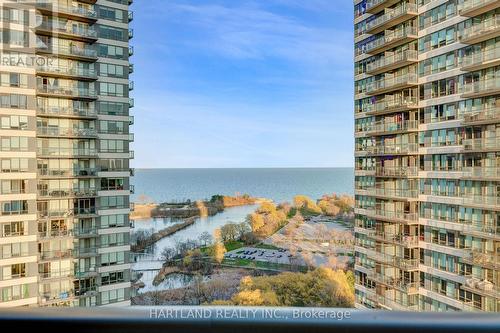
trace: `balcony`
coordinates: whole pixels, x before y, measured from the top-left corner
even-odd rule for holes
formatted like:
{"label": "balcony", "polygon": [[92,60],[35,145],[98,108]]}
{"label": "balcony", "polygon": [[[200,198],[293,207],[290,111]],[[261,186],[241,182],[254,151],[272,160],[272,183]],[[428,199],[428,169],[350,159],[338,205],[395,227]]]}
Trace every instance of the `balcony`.
{"label": "balcony", "polygon": [[416,282],[405,281],[403,278],[397,278],[383,274],[377,273],[372,274],[368,277],[378,283],[388,286],[392,289],[394,288],[402,291],[408,294],[418,294],[418,290],[419,284]]}
{"label": "balcony", "polygon": [[385,9],[386,8],[391,6],[399,2],[401,0],[368,0],[366,3],[366,12],[371,14],[375,14]]}
{"label": "balcony", "polygon": [[485,279],[479,279],[470,275],[466,277],[465,284],[462,284],[461,288],[464,290],[487,297],[498,298],[500,294],[500,287],[492,282]]}
{"label": "balcony", "polygon": [[95,207],[90,207],[88,208],[74,208],[76,209],[72,210],[72,214],[77,218],[84,218],[93,217],[97,216],[97,211]]}
{"label": "balcony", "polygon": [[75,248],[73,251],[75,259],[76,258],[83,258],[97,256],[97,247],[88,247],[84,248]]}
{"label": "balcony", "polygon": [[135,186],[133,185],[129,185],[129,189],[131,194],[134,194],[135,192]]}
{"label": "balcony", "polygon": [[500,137],[492,137],[488,138],[465,139],[463,139],[463,148],[465,152],[487,152],[492,151],[492,152],[500,150]]}
{"label": "balcony", "polygon": [[75,236],[75,237],[82,238],[93,237],[97,236],[97,228],[93,227],[88,227],[82,228],[76,227],[73,232]]}
{"label": "balcony", "polygon": [[96,149],[86,148],[60,148],[54,147],[56,148],[38,148],[37,151],[38,157],[57,157],[78,158],[97,158],[98,154]]}
{"label": "balcony", "polygon": [[44,115],[53,117],[72,118],[76,118],[95,119],[97,118],[97,114],[96,110],[92,107],[88,108],[80,107],[82,108],[74,107],[66,107],[38,105],[37,110],[37,115]]}
{"label": "balcony", "polygon": [[79,128],[71,127],[73,128],[63,127],[39,126],[37,129],[37,136],[42,137],[57,137],[80,138],[97,138],[97,132],[95,129],[87,128]]}
{"label": "balcony", "polygon": [[71,230],[48,230],[46,231],[38,232],[38,237],[42,239],[49,238],[61,238],[70,237],[73,235],[73,231]]}
{"label": "balcony", "polygon": [[378,177],[417,177],[418,175],[418,168],[416,167],[398,167],[400,166],[393,167],[386,166],[382,167],[377,167],[376,169],[375,176]]}
{"label": "balcony", "polygon": [[76,19],[80,21],[90,22],[91,23],[97,21],[97,13],[95,10],[94,6],[92,6],[88,9],[83,7],[71,6],[67,6],[63,5],[57,1],[45,0],[42,2],[37,2],[36,7],[39,11],[45,14],[54,15],[52,14],[57,13],[59,17],[63,17],[71,19]]}
{"label": "balcony", "polygon": [[86,267],[80,267],[74,271],[74,276],[79,279],[84,279],[86,278],[98,276],[96,266],[88,266]]}
{"label": "balcony", "polygon": [[67,169],[59,168],[55,168],[53,169],[38,169],[38,176],[41,178],[93,178],[97,177],[98,169],[96,168],[71,168]]}
{"label": "balcony", "polygon": [[415,18],[418,14],[418,10],[416,4],[408,3],[402,3],[404,4],[393,9],[387,9],[385,13],[371,21],[367,22],[366,27],[366,32],[370,34],[376,34],[410,19]]}
{"label": "balcony", "polygon": [[86,68],[69,67],[59,66],[37,66],[37,74],[60,77],[63,78],[77,79],[88,80],[97,80],[97,73],[94,69]]}
{"label": "balcony", "polygon": [[498,15],[481,22],[481,23],[473,25],[463,30],[463,34],[458,38],[461,43],[470,44],[474,44],[494,38],[500,36],[500,15]]}
{"label": "balcony", "polygon": [[385,135],[394,134],[400,132],[418,131],[418,121],[413,121],[405,120],[407,121],[396,122],[392,122],[378,121],[372,124],[372,128],[366,132],[367,134],[372,136],[381,135]]}
{"label": "balcony", "polygon": [[403,199],[407,200],[414,199],[414,200],[418,199],[418,190],[402,189],[397,189],[385,188],[381,188],[374,188],[368,190],[368,195],[371,196],[385,198],[394,199],[398,200],[399,199]]}
{"label": "balcony", "polygon": [[70,25],[60,24],[56,21],[50,22],[45,21],[36,27],[36,32],[45,35],[54,36],[58,36],[89,42],[94,42],[98,39],[96,30],[91,27],[80,27],[76,25],[72,26]]}
{"label": "balcony", "polygon": [[386,74],[386,78],[373,81],[368,83],[366,89],[366,95],[377,95],[386,93],[407,88],[418,85],[418,78],[417,74],[413,73],[408,74],[395,76],[391,77]]}
{"label": "balcony", "polygon": [[490,181],[500,180],[500,166],[494,167],[496,166],[486,167],[477,166],[475,167],[463,167],[463,178],[466,179],[491,180]]}
{"label": "balcony", "polygon": [[460,16],[472,17],[477,16],[482,14],[500,7],[500,2],[497,0],[465,0],[462,6],[459,11]]}
{"label": "balcony", "polygon": [[98,194],[95,188],[70,188],[66,189],[62,188],[54,189],[38,189],[38,197],[49,198],[55,198],[76,197],[94,197]]}
{"label": "balcony", "polygon": [[496,106],[490,107],[484,106],[484,107],[472,110],[472,111],[464,113],[464,122],[463,120],[464,125],[483,125],[487,124],[500,122],[500,106]]}
{"label": "balcony", "polygon": [[87,88],[71,87],[65,87],[51,86],[44,84],[39,84],[37,87],[37,94],[41,95],[50,96],[70,98],[86,99],[90,99],[94,100],[98,98],[95,90]]}
{"label": "balcony", "polygon": [[41,299],[41,306],[48,305],[60,302],[70,302],[73,298],[74,294],[74,290],[66,290],[62,291],[56,291],[40,292],[39,295]]}
{"label": "balcony", "polygon": [[475,71],[486,68],[500,65],[500,47],[496,47],[489,50],[471,53],[463,58],[461,68],[462,71]]}
{"label": "balcony", "polygon": [[75,289],[75,296],[80,297],[88,297],[97,295],[97,287],[98,286],[94,285],[92,286],[91,286],[83,288],[79,288]]}
{"label": "balcony", "polygon": [[364,155],[372,155],[376,156],[379,155],[401,155],[418,154],[418,145],[414,143],[409,144],[397,144],[379,145],[364,147],[364,149],[358,150],[355,152],[362,152],[367,153]]}
{"label": "balcony", "polygon": [[491,209],[500,210],[500,196],[485,195],[481,195],[477,194],[479,195],[465,195],[464,200],[464,205],[479,207],[489,208]]}
{"label": "balcony", "polygon": [[133,16],[133,11],[128,11],[128,19],[129,23],[133,21],[134,15]]}
{"label": "balcony", "polygon": [[471,265],[484,267],[492,269],[496,269],[500,268],[500,261],[498,255],[491,253],[487,253],[483,252],[473,249],[468,256],[462,257],[462,261]]}
{"label": "balcony", "polygon": [[79,60],[96,61],[97,59],[97,52],[94,48],[88,47],[67,46],[59,45],[48,45],[48,49],[45,45],[37,46],[36,52],[44,54],[52,54],[55,56],[64,56],[73,59]]}
{"label": "balcony", "polygon": [[418,109],[419,105],[417,98],[408,97],[406,98],[393,98],[386,100],[385,99],[371,104],[366,104],[363,108],[367,115],[381,115],[415,109]]}
{"label": "balcony", "polygon": [[405,235],[390,233],[378,232],[378,231],[370,235],[371,238],[385,242],[397,244],[410,248],[419,247],[419,237],[415,235]]}
{"label": "balcony", "polygon": [[377,39],[371,42],[367,43],[366,47],[365,52],[369,54],[374,55],[410,42],[418,39],[418,33],[416,28],[412,27],[406,27],[401,29],[393,30],[389,30],[385,31],[384,36]]}
{"label": "balcony", "polygon": [[407,224],[419,224],[418,213],[408,213],[400,211],[392,211],[384,209],[377,208],[377,209],[372,208],[368,208],[358,213],[364,215],[377,219],[386,221]]}
{"label": "balcony", "polygon": [[42,251],[38,254],[40,254],[40,260],[48,260],[59,259],[70,258],[72,255],[72,251],[71,249],[67,249],[65,250],[60,250],[46,251]]}
{"label": "balcony", "polygon": [[374,75],[389,71],[412,64],[418,62],[418,52],[415,50],[407,50],[397,53],[393,53],[389,55],[386,55],[381,58],[367,64],[366,72],[369,74]]}
{"label": "balcony", "polygon": [[492,95],[500,94],[500,77],[494,77],[492,78],[482,78],[477,81],[463,84],[461,88],[461,93],[463,98],[475,98]]}
{"label": "balcony", "polygon": [[39,276],[41,280],[59,279],[64,278],[69,278],[73,276],[73,272],[70,270],[59,270],[57,271],[43,272],[39,272]]}

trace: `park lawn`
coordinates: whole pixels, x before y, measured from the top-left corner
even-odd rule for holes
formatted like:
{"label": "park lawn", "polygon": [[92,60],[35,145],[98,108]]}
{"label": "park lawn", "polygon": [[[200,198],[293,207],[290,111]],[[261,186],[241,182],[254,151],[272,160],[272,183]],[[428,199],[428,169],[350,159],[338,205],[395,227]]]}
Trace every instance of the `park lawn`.
{"label": "park lawn", "polygon": [[244,246],[244,243],[240,241],[229,241],[231,242],[227,242],[224,244],[226,249],[228,252],[231,251],[235,250]]}

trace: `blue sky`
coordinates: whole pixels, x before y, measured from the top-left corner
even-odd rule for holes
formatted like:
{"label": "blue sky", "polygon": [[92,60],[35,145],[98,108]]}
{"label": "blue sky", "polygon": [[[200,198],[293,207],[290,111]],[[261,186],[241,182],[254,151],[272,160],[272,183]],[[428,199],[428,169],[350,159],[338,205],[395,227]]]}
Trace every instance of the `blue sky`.
{"label": "blue sky", "polygon": [[288,167],[341,167],[353,165],[353,125],[352,0],[139,0],[134,2],[133,41],[135,53],[132,58],[135,68],[132,78],[135,82],[134,98],[136,107],[132,111],[135,116],[134,167],[143,168]]}

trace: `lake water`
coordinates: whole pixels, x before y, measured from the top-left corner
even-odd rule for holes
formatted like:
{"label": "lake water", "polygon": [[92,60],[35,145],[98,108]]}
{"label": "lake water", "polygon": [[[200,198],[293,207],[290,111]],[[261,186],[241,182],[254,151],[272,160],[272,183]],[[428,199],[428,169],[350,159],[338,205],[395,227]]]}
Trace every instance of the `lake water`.
{"label": "lake water", "polygon": [[269,198],[276,202],[291,201],[295,195],[300,194],[307,195],[315,199],[320,198],[323,194],[340,193],[354,194],[354,168],[258,168],[256,169],[137,169],[135,176],[132,181],[135,186],[135,194],[131,199],[136,200],[144,195],[157,202],[206,199],[215,194],[229,195],[242,194],[246,193],[252,196]]}
{"label": "lake water", "polygon": [[[269,198],[277,202],[291,201],[295,195],[300,194],[306,195],[314,199],[320,198],[323,194],[340,193],[353,194],[354,190],[353,180],[354,172],[352,168],[295,168],[291,169],[138,169],[133,180],[136,194],[131,199],[135,201],[143,195],[156,202],[193,200],[210,198],[213,194],[231,195],[247,193],[252,196]],[[228,208],[221,213],[208,217],[198,218],[194,224],[176,233],[157,242],[152,248],[148,249],[149,255],[137,255],[137,261],[133,265],[133,269],[145,272],[142,281],[147,285],[141,292],[157,289],[152,286],[152,280],[158,271],[147,271],[151,267],[160,263],[148,261],[160,258],[162,250],[167,247],[173,247],[176,242],[199,238],[200,234],[206,231],[212,235],[216,229],[228,223],[236,223],[243,222],[248,214],[252,213],[258,206],[254,205]],[[148,219],[135,221],[135,230],[146,229],[160,230],[180,221],[169,219]],[[173,276],[164,282],[158,289],[165,289],[177,288],[188,283],[189,277]]]}

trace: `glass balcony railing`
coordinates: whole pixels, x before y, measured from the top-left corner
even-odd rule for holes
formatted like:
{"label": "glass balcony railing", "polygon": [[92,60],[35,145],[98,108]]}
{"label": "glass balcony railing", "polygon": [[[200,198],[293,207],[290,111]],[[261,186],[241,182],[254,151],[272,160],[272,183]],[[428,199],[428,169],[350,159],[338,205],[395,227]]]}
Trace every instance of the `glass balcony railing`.
{"label": "glass balcony railing", "polygon": [[376,94],[393,90],[401,89],[409,85],[418,85],[418,75],[415,73],[408,73],[408,74],[385,78],[374,81],[368,83],[366,87],[366,94]]}
{"label": "glass balcony railing", "polygon": [[500,14],[487,19],[481,22],[482,23],[475,24],[464,29],[461,36],[459,38],[460,42],[469,44],[476,43],[491,38],[491,35],[497,33],[500,29]]}
{"label": "glass balcony railing", "polygon": [[391,31],[390,30],[386,31],[384,36],[376,39],[366,44],[365,48],[365,52],[374,54],[378,52],[383,52],[384,50],[392,48],[407,42],[408,40],[413,39],[417,39],[418,35],[417,28],[408,26],[404,28]]}
{"label": "glass balcony railing", "polygon": [[418,121],[413,121],[408,120],[406,121],[396,122],[392,122],[378,121],[371,124],[371,128],[366,132],[369,134],[384,133],[388,133],[402,131],[418,130]]}
{"label": "glass balcony railing", "polygon": [[79,68],[75,67],[55,66],[37,66],[37,71],[41,72],[75,77],[91,79],[97,79],[97,72],[92,68]]}
{"label": "glass balcony railing", "polygon": [[89,188],[65,188],[43,189],[39,189],[37,194],[41,197],[89,197],[96,196],[97,192],[95,188]]}
{"label": "glass balcony railing", "polygon": [[52,106],[39,105],[37,108],[37,113],[45,115],[62,116],[93,118],[97,118],[97,111],[92,107],[88,108],[84,107],[77,108],[79,107]]}
{"label": "glass balcony railing", "polygon": [[367,22],[366,29],[368,33],[376,33],[380,31],[388,28],[402,21],[398,19],[406,20],[413,16],[417,16],[418,12],[416,4],[408,3],[402,3],[404,4],[393,9],[389,9],[382,15],[372,20]]}
{"label": "glass balcony railing", "polygon": [[41,177],[63,177],[61,178],[68,177],[96,177],[98,172],[97,168],[56,168],[52,169],[38,169],[38,175]]}
{"label": "glass balcony railing", "polygon": [[471,205],[485,207],[500,207],[500,196],[486,195],[465,195],[464,198],[464,204],[467,205]]}
{"label": "glass balcony railing", "polygon": [[96,236],[97,234],[97,228],[93,227],[85,227],[83,228],[77,227],[75,228],[74,228],[73,232],[76,237],[92,236]]}
{"label": "glass balcony railing", "polygon": [[465,151],[484,150],[500,150],[500,137],[492,137],[488,138],[465,139],[463,141],[463,146]]}
{"label": "glass balcony railing", "polygon": [[97,157],[97,149],[89,148],[62,148],[55,147],[51,148],[38,148],[37,151],[38,155],[42,156],[73,157]]}
{"label": "glass balcony railing", "polygon": [[464,0],[464,1],[460,9],[460,15],[465,16],[473,15],[478,13],[473,13],[476,11],[483,9],[483,11],[488,11],[496,8],[500,5],[497,0]]}
{"label": "glass balcony railing", "polygon": [[73,276],[73,271],[71,270],[54,270],[56,271],[39,272],[39,277],[42,279],[51,279],[68,278]]}
{"label": "glass balcony railing", "polygon": [[490,106],[484,106],[484,107],[471,110],[464,113],[464,123],[487,122],[492,121],[500,121],[500,107],[498,106],[488,107]]}
{"label": "glass balcony railing", "polygon": [[489,179],[500,179],[500,166],[483,167],[479,166],[474,166],[476,167],[464,167],[463,170],[464,177],[476,178]]}
{"label": "glass balcony railing", "polygon": [[39,252],[40,258],[41,260],[45,260],[58,259],[68,258],[72,256],[72,250],[70,249],[67,249],[63,250],[51,250],[43,251]]}
{"label": "glass balcony railing", "polygon": [[484,78],[477,81],[466,83],[461,86],[461,93],[466,97],[473,97],[475,96],[492,94],[500,91],[500,76],[495,78],[490,78],[484,79]]}
{"label": "glass balcony railing", "polygon": [[85,27],[74,25],[68,25],[55,21],[49,22],[45,21],[40,24],[37,28],[38,30],[51,31],[49,32],[60,33],[80,37],[93,39],[97,39],[97,31],[92,27]]}
{"label": "glass balcony railing", "polygon": [[382,100],[371,104],[365,104],[363,107],[363,112],[372,113],[374,114],[379,113],[388,113],[413,108],[418,108],[419,104],[417,98],[407,97],[409,98],[394,98],[386,100]]}
{"label": "glass balcony railing", "polygon": [[97,247],[87,247],[83,248],[77,248],[73,249],[74,257],[85,257],[96,256],[97,254]]}
{"label": "glass balcony railing", "polygon": [[84,7],[70,6],[66,6],[57,1],[51,0],[37,0],[36,6],[38,9],[47,10],[51,12],[62,13],[69,15],[82,17],[94,20],[97,19],[97,13],[93,5],[88,7],[89,8]]}
{"label": "glass balcony railing", "polygon": [[73,232],[69,229],[70,230],[53,230],[39,231],[38,234],[39,238],[46,238],[61,237],[65,237],[72,236]]}
{"label": "glass balcony railing", "polygon": [[395,144],[379,145],[363,147],[361,149],[357,149],[356,152],[364,152],[370,155],[382,155],[405,154],[414,154],[418,153],[418,145],[415,143],[409,143],[407,144]]}
{"label": "glass balcony railing", "polygon": [[97,137],[97,133],[96,129],[86,128],[53,127],[47,126],[37,126],[37,134],[41,136],[65,137]]}
{"label": "glass balcony railing", "polygon": [[378,59],[367,64],[366,73],[372,73],[377,72],[389,69],[393,69],[399,67],[396,65],[400,64],[402,66],[409,63],[418,61],[418,52],[415,50],[405,50],[405,51],[386,56]]}
{"label": "glass balcony railing", "polygon": [[418,191],[416,190],[404,189],[397,189],[385,188],[381,187],[383,188],[373,188],[368,190],[368,195],[384,197],[405,198],[417,198],[418,196]]}
{"label": "glass balcony railing", "polygon": [[89,46],[85,47],[72,46],[58,45],[50,45],[41,45],[37,46],[37,51],[42,52],[49,52],[55,55],[61,55],[79,57],[86,58],[97,59],[97,50]]}
{"label": "glass balcony railing", "polygon": [[465,56],[462,60],[462,69],[476,68],[475,67],[481,68],[481,65],[490,65],[488,64],[494,65],[500,61],[500,47],[496,47],[486,51],[475,52]]}
{"label": "glass balcony railing", "polygon": [[95,90],[87,88],[71,87],[65,87],[53,86],[42,84],[37,85],[37,92],[42,94],[46,94],[71,97],[89,98],[94,99],[98,97]]}
{"label": "glass balcony railing", "polygon": [[385,166],[383,167],[377,167],[376,170],[375,174],[376,176],[385,177],[414,177],[418,176],[418,168],[416,167],[395,167]]}

